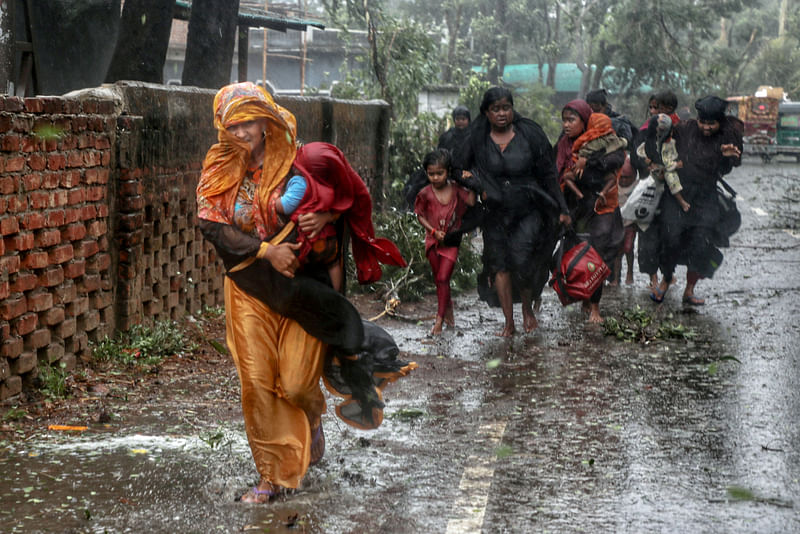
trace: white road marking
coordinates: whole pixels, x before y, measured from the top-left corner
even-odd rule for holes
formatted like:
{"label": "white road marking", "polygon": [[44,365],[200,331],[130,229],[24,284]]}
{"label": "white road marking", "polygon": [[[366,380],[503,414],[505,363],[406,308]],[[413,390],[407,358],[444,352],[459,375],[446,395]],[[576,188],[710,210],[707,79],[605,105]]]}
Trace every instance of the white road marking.
{"label": "white road marking", "polygon": [[452,514],[447,526],[446,534],[481,533],[489,492],[493,478],[495,457],[494,452],[503,436],[506,425],[506,421],[498,421],[481,426],[478,441],[486,444],[487,453],[481,456],[475,455],[468,457],[467,462],[459,487],[459,493],[453,506]]}
{"label": "white road marking", "polygon": [[763,216],[768,216],[768,213],[758,207],[751,207],[751,209],[756,215],[764,217]]}

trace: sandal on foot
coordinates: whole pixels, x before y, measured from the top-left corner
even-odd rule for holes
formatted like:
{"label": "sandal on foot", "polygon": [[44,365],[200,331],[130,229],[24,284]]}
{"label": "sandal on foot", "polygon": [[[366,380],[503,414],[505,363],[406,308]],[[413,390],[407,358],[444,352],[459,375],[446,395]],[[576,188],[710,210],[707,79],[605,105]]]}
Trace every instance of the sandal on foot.
{"label": "sandal on foot", "polygon": [[263,504],[267,503],[279,494],[279,489],[274,486],[268,490],[260,490],[257,485],[255,486],[246,493],[237,499],[237,501],[250,504]]}
{"label": "sandal on foot", "polygon": [[316,465],[323,458],[325,451],[325,439],[322,424],[321,422],[318,427],[313,432],[311,447],[311,454],[310,465]]}
{"label": "sandal on foot", "polygon": [[693,295],[684,296],[683,303],[688,305],[695,306],[701,306],[705,304],[705,299],[700,298]]}
{"label": "sandal on foot", "polygon": [[663,291],[659,288],[655,288],[649,295],[651,300],[657,303],[661,303],[663,302],[666,291]]}

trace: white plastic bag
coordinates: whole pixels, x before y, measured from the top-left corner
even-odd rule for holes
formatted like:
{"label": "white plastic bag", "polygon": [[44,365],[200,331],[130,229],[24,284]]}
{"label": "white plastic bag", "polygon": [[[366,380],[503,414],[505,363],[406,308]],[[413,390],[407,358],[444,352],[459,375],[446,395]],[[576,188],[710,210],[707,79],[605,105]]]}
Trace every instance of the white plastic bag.
{"label": "white plastic bag", "polygon": [[656,181],[652,176],[648,176],[647,178],[640,180],[629,196],[621,211],[621,215],[624,220],[631,220],[636,222],[643,231],[647,229],[654,217],[662,194],[664,190],[664,182]]}

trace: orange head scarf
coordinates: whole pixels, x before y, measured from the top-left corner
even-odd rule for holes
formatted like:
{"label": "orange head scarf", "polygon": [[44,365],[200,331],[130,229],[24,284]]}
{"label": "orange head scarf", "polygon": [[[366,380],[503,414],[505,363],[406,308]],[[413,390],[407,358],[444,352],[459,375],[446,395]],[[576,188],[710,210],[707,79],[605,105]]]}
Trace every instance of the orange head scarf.
{"label": "orange head scarf", "polygon": [[197,190],[197,196],[225,209],[232,207],[238,188],[246,172],[250,155],[248,145],[226,130],[228,127],[242,122],[265,119],[266,123],[264,160],[258,190],[259,204],[262,210],[266,209],[270,193],[279,185],[290,170],[296,154],[296,119],[288,110],[276,104],[270,94],[263,88],[251,82],[242,82],[223,87],[216,95],[213,103],[214,115],[214,125],[218,132],[218,143],[213,145],[207,152]]}
{"label": "orange head scarf", "polygon": [[588,142],[603,136],[614,132],[610,117],[602,113],[592,113],[589,118],[585,131],[575,140],[572,146],[573,154],[576,154],[581,147]]}

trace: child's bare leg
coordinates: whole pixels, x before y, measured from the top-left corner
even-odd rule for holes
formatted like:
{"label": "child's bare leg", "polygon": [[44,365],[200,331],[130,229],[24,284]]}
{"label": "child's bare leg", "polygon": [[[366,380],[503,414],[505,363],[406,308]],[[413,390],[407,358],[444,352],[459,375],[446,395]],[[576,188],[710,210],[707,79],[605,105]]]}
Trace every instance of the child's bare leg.
{"label": "child's bare leg", "polygon": [[565,179],[565,184],[571,189],[578,199],[583,199],[584,195],[576,185],[574,181],[572,180],[567,179],[566,181]]}
{"label": "child's bare leg", "polygon": [[684,212],[688,212],[690,208],[690,204],[685,200],[680,192],[674,194],[674,196],[681,208]]}
{"label": "child's bare leg", "polygon": [[633,250],[625,253],[627,264],[626,278],[625,283],[628,285],[632,285],[634,282],[633,273],[634,257]]}
{"label": "child's bare leg", "polygon": [[328,273],[332,283],[333,288],[338,292],[341,292],[343,284],[344,276],[343,268],[339,261],[336,261],[328,266]]}
{"label": "child's bare leg", "polygon": [[448,327],[455,327],[454,314],[454,309],[452,301],[451,301],[444,316],[444,320]]}
{"label": "child's bare leg", "polygon": [[437,316],[433,327],[431,331],[431,335],[438,335],[442,333],[443,323],[443,317]]}
{"label": "child's bare leg", "polygon": [[621,254],[618,254],[614,261],[612,276],[610,277],[609,286],[613,287],[617,287],[620,283],[622,262]]}

